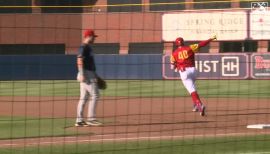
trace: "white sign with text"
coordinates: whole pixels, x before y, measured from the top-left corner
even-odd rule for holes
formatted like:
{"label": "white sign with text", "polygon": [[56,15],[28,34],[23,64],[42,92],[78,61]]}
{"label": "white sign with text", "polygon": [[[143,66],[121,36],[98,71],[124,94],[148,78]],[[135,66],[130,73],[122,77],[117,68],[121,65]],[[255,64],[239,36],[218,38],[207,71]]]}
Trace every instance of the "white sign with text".
{"label": "white sign with text", "polygon": [[164,14],[162,17],[162,23],[163,41],[174,41],[177,37],[181,36],[186,40],[204,40],[209,38],[213,34],[217,34],[219,40],[242,40],[247,38],[247,13],[244,11],[233,11],[229,12],[224,11],[220,12],[194,12],[174,13]]}
{"label": "white sign with text", "polygon": [[270,13],[269,11],[265,12],[262,13],[262,12],[255,11],[250,13],[250,37],[253,39],[270,39]]}

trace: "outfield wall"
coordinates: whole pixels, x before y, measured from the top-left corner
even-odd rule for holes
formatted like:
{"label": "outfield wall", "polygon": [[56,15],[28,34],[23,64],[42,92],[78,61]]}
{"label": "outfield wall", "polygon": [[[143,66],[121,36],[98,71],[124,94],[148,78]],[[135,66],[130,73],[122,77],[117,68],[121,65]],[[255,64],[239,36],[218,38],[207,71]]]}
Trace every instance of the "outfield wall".
{"label": "outfield wall", "polygon": [[[0,80],[72,80],[76,79],[77,68],[76,67],[76,56],[72,55],[58,55],[36,56],[0,56]],[[260,54],[256,53],[252,54],[196,54],[196,66],[198,74],[198,79],[270,79],[270,54]],[[153,55],[96,55],[97,73],[105,79],[178,79],[180,74],[171,69],[169,59],[170,55],[161,55],[155,54]]]}
{"label": "outfield wall", "polygon": [[76,56],[66,56],[62,55],[56,56],[58,55],[54,56],[0,56],[0,68],[1,72],[0,79],[3,80],[29,80],[62,79],[75,79],[75,74],[77,70],[75,65],[76,60]]}
{"label": "outfield wall", "polygon": [[[0,56],[0,80],[49,80],[53,79],[58,80],[72,80],[76,79],[77,68],[76,67],[76,56],[72,55],[49,55],[45,56]],[[106,79],[162,79],[162,55],[96,55],[95,59],[97,66],[98,74]]]}

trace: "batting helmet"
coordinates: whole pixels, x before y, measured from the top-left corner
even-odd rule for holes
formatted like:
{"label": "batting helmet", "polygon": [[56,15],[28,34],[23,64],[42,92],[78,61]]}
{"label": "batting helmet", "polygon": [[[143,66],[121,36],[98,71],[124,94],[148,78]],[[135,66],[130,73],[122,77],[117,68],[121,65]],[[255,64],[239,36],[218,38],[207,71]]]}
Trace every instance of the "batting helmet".
{"label": "batting helmet", "polygon": [[175,42],[174,42],[176,46],[179,46],[184,45],[184,39],[181,37],[177,37],[179,38],[176,38]]}

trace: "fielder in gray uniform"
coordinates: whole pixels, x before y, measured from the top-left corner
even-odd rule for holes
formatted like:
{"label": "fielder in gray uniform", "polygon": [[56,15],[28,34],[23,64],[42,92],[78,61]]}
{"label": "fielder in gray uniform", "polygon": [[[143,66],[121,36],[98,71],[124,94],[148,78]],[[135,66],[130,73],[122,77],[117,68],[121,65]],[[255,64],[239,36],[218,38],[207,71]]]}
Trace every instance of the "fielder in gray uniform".
{"label": "fielder in gray uniform", "polygon": [[[99,95],[99,90],[97,85],[97,81],[96,68],[92,49],[90,45],[94,43],[96,36],[93,30],[85,30],[84,35],[83,44],[80,46],[79,51],[77,58],[77,63],[78,71],[77,79],[80,83],[80,99],[78,103],[77,110],[77,116],[75,125],[76,127],[85,126],[99,126],[103,124],[97,120],[96,117],[96,107]],[[88,107],[88,115],[87,113],[86,121],[84,121],[83,113],[85,105],[88,101],[89,102]]]}

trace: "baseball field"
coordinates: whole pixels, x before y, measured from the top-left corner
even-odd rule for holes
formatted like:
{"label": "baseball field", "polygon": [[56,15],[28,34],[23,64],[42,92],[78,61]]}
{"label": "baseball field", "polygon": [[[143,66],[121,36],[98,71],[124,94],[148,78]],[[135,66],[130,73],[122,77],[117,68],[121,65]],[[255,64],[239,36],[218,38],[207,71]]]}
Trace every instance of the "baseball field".
{"label": "baseball field", "polygon": [[42,153],[62,154],[85,153],[137,153],[143,154],[148,153],[185,153],[189,154],[198,153],[215,153],[219,154],[242,153],[263,154],[270,153],[270,129],[247,129],[246,126],[252,124],[270,124],[270,106],[269,102],[270,96],[270,80],[197,80],[197,87],[202,100],[207,105],[207,117],[202,117],[197,113],[192,112],[192,102],[180,80],[108,80],[108,87],[105,91],[101,91],[101,95],[96,114],[105,125],[101,127],[74,127],[77,102],[79,95],[79,84],[72,80],[46,80],[40,81],[29,80],[25,81],[0,81],[0,154],[20,154],[25,153],[29,154]]}

